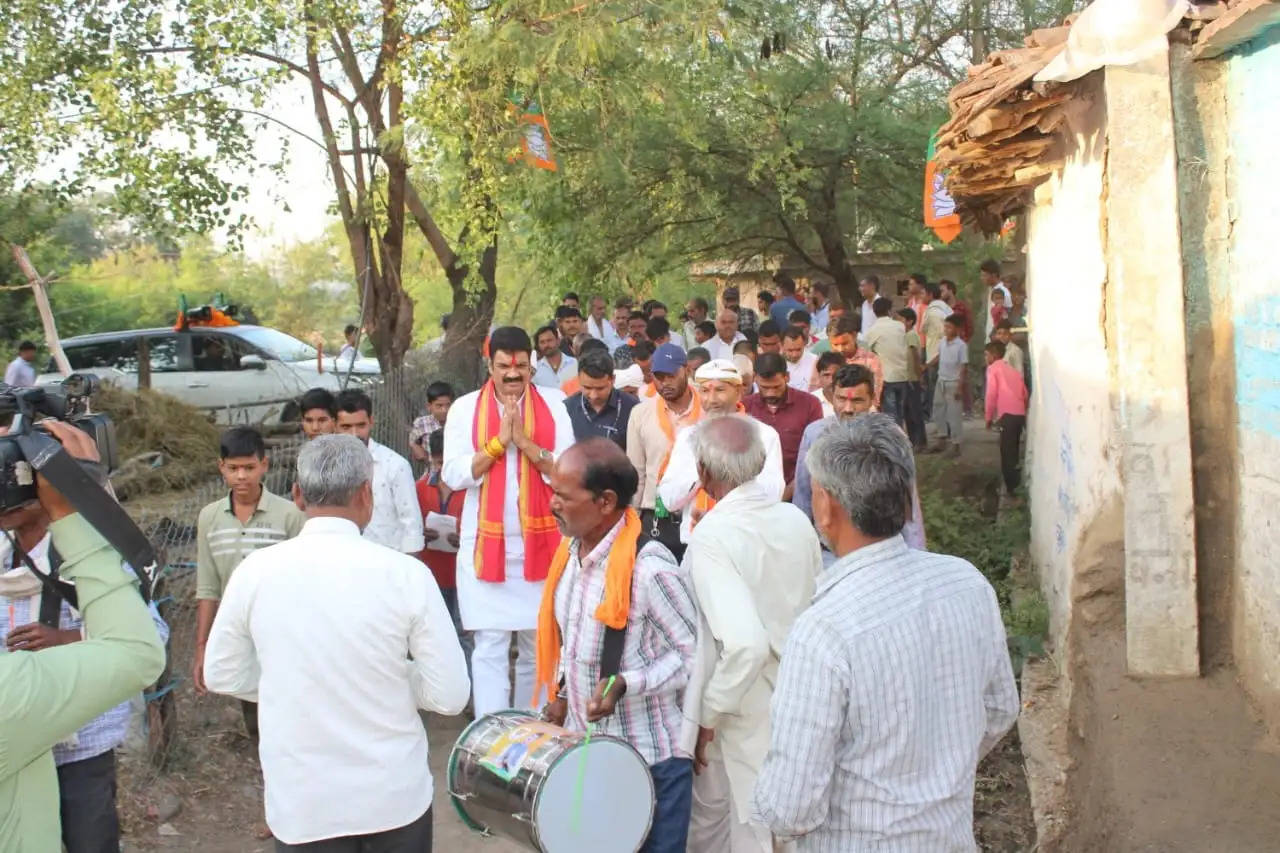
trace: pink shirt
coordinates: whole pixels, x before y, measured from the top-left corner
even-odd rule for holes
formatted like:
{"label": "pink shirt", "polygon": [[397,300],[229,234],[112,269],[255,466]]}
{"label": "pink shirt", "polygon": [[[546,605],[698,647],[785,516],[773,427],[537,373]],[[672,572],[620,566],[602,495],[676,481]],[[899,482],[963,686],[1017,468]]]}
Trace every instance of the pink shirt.
{"label": "pink shirt", "polygon": [[1002,359],[993,362],[987,367],[986,382],[985,416],[987,421],[993,421],[1004,415],[1026,415],[1028,393],[1022,375]]}

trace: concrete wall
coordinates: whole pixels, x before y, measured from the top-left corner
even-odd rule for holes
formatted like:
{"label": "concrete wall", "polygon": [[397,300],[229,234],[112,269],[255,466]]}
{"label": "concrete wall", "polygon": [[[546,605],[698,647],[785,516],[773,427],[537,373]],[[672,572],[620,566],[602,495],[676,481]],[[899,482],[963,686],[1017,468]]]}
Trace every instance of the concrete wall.
{"label": "concrete wall", "polygon": [[[1120,486],[1111,389],[1113,372],[1108,353],[1106,235],[1104,211],[1106,192],[1105,113],[1101,73],[1084,80],[1088,91],[1071,103],[1065,167],[1037,189],[1035,202],[1028,212],[1027,273],[1033,394],[1028,419],[1029,491],[1032,513],[1031,552],[1050,611],[1052,640],[1064,675],[1071,674],[1069,631],[1073,620],[1113,619],[1118,590],[1117,566],[1101,566],[1093,556],[1116,551],[1103,546],[1119,539]],[[1082,601],[1091,612],[1078,614],[1076,605]]]}
{"label": "concrete wall", "polygon": [[1272,726],[1280,724],[1280,557],[1280,364],[1280,265],[1276,264],[1280,230],[1280,172],[1277,167],[1277,142],[1280,132],[1280,26],[1231,52],[1226,60],[1228,134],[1232,147],[1226,173],[1231,202],[1230,275],[1238,430],[1239,519],[1237,527],[1234,648],[1242,682],[1261,703]]}
{"label": "concrete wall", "polygon": [[1179,197],[1169,61],[1167,51],[1136,64],[1106,68],[1104,85],[1107,107],[1107,264],[1111,300],[1121,308],[1114,315],[1115,380],[1119,432],[1123,447],[1121,469],[1125,487],[1125,612],[1126,660],[1129,673],[1144,676],[1192,676],[1200,674],[1192,475],[1185,352]]}
{"label": "concrete wall", "polygon": [[1226,165],[1229,160],[1227,86],[1228,62],[1192,61],[1190,46],[1170,45],[1176,134],[1186,325],[1188,391],[1195,498],[1195,510],[1202,669],[1206,672],[1233,665],[1232,615],[1234,599],[1239,492],[1232,281],[1229,271],[1231,224]]}

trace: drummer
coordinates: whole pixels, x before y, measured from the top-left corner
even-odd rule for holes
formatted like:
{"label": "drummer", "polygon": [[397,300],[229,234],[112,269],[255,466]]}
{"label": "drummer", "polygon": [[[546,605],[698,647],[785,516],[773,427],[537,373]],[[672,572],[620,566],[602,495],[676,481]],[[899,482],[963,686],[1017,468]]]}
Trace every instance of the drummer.
{"label": "drummer", "polygon": [[[693,771],[691,756],[680,748],[683,692],[690,675],[695,648],[697,612],[689,579],[667,548],[658,541],[641,542],[642,525],[632,504],[639,478],[624,452],[611,441],[593,437],[566,450],[553,469],[551,510],[564,537],[548,573],[538,620],[537,647],[537,697],[547,692],[546,718],[577,732],[594,722],[596,730],[628,741],[650,766],[657,802],[649,836],[641,850],[647,853],[684,853],[691,811]],[[618,636],[605,627],[622,628],[620,656],[612,667],[607,660]],[[562,678],[557,675],[561,660],[565,664]],[[601,666],[617,672],[608,678]]]}

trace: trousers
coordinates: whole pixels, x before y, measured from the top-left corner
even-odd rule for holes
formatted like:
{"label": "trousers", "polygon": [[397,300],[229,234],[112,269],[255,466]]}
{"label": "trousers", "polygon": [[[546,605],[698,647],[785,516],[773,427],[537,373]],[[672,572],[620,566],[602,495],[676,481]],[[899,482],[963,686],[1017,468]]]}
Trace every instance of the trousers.
{"label": "trousers", "polygon": [[999,418],[1000,437],[999,442],[1002,472],[1007,490],[1012,495],[1020,484],[1021,461],[1020,444],[1026,421],[1025,415],[1006,414]]}
{"label": "trousers", "polygon": [[692,759],[673,757],[650,766],[655,792],[655,811],[649,834],[641,849],[641,853],[685,853],[688,837],[692,804],[692,784],[693,780]]}
{"label": "trousers", "polygon": [[411,823],[391,830],[359,836],[349,836],[291,845],[276,840],[275,846],[278,853],[289,851],[309,851],[313,853],[431,853],[432,848],[433,820],[432,811],[430,806],[423,815]]}
{"label": "trousers", "polygon": [[[510,708],[528,709],[532,706],[535,671],[535,631],[475,630],[473,634],[474,646],[471,657],[474,713],[477,718],[489,713]],[[510,669],[510,642],[513,632],[517,638],[517,658],[515,666],[514,695]]]}
{"label": "trousers", "polygon": [[62,839],[68,853],[119,853],[120,830],[116,805],[117,782],[114,750],[109,750],[99,755],[57,766],[57,775],[59,786]]}
{"label": "trousers", "polygon": [[961,387],[960,380],[944,380],[940,379],[937,384],[933,400],[934,412],[934,423],[938,431],[939,440],[949,439],[954,444],[960,444],[963,430],[963,400],[956,399]]}
{"label": "trousers", "polygon": [[883,383],[881,398],[881,411],[885,414],[890,415],[901,426],[905,427],[905,421],[907,410],[907,399],[909,392],[910,383],[905,381],[897,382],[887,382]]}
{"label": "trousers", "polygon": [[737,811],[725,765],[722,759],[710,758],[708,766],[693,778],[693,803],[688,842],[688,853],[772,853],[773,847],[770,834],[766,828],[753,824],[744,824],[738,820]]}

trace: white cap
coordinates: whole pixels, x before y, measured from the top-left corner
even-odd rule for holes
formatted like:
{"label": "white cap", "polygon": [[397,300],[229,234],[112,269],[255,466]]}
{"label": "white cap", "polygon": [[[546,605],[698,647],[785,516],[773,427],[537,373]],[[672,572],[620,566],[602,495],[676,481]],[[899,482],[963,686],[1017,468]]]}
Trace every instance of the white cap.
{"label": "white cap", "polygon": [[701,382],[711,380],[723,381],[738,384],[743,384],[743,376],[733,361],[728,359],[714,359],[699,367],[695,374],[695,381]]}
{"label": "white cap", "polygon": [[626,368],[615,370],[615,386],[620,389],[639,389],[644,383],[643,372],[639,365],[633,364]]}

